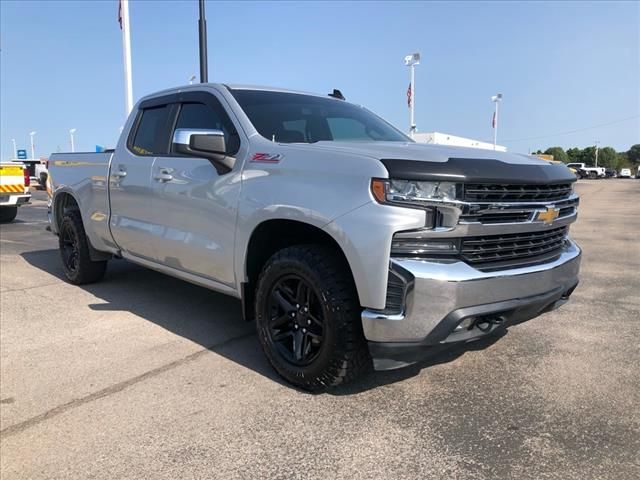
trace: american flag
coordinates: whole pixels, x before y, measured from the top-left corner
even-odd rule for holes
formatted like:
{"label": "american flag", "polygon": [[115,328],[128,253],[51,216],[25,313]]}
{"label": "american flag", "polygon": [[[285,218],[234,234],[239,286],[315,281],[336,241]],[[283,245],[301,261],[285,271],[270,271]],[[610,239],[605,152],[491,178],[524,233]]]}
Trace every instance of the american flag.
{"label": "american flag", "polygon": [[496,114],[494,111],[492,119],[492,128],[494,128],[495,130],[496,124]]}
{"label": "american flag", "polygon": [[121,31],[122,29],[122,1],[120,0],[118,2],[119,6],[118,11],[118,21],[119,23]]}
{"label": "american flag", "polygon": [[407,103],[409,108],[411,107],[412,99],[412,86],[410,82],[407,92]]}

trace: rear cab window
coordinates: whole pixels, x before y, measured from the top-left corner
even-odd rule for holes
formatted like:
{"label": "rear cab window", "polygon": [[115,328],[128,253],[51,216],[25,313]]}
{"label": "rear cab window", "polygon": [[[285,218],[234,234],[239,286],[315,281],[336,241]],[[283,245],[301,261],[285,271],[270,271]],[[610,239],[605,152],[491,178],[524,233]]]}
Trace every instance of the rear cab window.
{"label": "rear cab window", "polygon": [[171,109],[169,104],[141,110],[133,138],[130,142],[129,149],[137,155],[144,156],[149,156],[167,153],[169,143],[167,134],[171,117]]}

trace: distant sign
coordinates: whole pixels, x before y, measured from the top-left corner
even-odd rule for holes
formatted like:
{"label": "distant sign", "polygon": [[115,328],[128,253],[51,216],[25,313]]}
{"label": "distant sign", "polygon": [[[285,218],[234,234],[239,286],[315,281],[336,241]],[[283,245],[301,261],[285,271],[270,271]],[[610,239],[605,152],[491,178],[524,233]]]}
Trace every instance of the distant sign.
{"label": "distant sign", "polygon": [[27,159],[27,150],[21,149],[22,150],[17,150],[17,158],[20,159]]}

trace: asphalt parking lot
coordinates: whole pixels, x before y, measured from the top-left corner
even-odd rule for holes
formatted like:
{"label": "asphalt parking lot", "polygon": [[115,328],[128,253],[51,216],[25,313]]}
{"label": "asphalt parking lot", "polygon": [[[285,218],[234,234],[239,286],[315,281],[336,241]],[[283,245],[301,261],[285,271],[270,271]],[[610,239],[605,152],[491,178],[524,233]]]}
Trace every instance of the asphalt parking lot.
{"label": "asphalt parking lot", "polygon": [[238,301],[121,261],[111,261],[105,282],[80,288],[63,282],[55,237],[46,231],[46,205],[43,192],[37,192],[34,203],[21,209],[16,222],[0,227],[0,361],[0,472],[3,479],[98,478],[377,478],[563,478],[640,478],[640,251],[637,240],[640,235],[640,180],[579,181],[580,218],[571,231],[584,250],[581,283],[569,303],[559,310],[513,328],[499,338],[452,351],[403,370],[373,373],[354,385],[316,396],[292,389],[277,378],[262,355],[252,325],[241,322]]}

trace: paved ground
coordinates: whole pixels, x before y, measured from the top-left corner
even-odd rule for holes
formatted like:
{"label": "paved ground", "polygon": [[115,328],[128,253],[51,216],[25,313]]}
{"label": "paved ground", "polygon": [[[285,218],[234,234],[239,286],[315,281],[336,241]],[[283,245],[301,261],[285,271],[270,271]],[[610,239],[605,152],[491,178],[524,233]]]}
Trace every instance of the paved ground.
{"label": "paved ground", "polygon": [[572,230],[584,249],[582,282],[569,303],[560,310],[513,328],[499,340],[441,356],[413,368],[371,375],[355,386],[317,396],[299,392],[278,381],[262,356],[252,326],[240,321],[240,307],[237,301],[120,261],[111,262],[105,282],[81,289],[62,282],[55,237],[44,231],[46,208],[42,200],[20,210],[17,222],[1,227],[0,299],[1,303],[0,470],[3,479],[98,478],[378,478],[568,478],[640,478],[640,251],[637,244],[640,233],[640,180],[580,181],[581,216]]}

